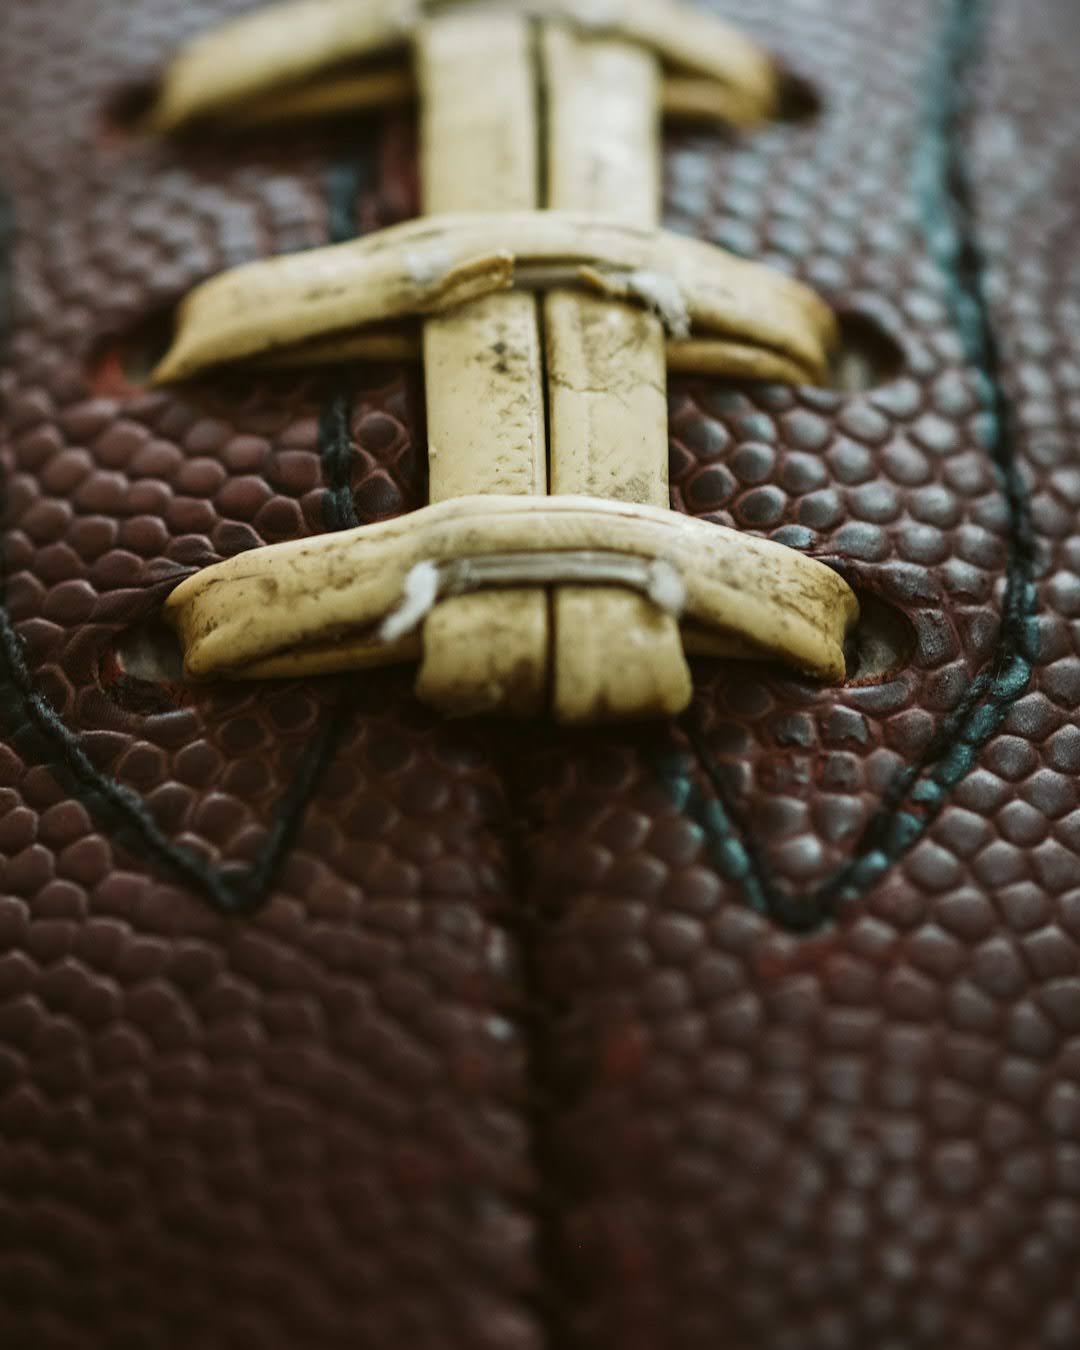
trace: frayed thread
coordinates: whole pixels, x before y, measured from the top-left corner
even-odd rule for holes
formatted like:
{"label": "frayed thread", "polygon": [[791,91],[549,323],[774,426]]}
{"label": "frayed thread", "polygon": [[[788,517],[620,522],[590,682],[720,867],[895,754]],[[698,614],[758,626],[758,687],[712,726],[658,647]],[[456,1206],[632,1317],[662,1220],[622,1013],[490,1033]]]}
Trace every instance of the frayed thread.
{"label": "frayed thread", "polygon": [[392,642],[407,635],[420,625],[436,603],[439,593],[439,571],[432,561],[421,561],[413,566],[405,577],[401,601],[384,619],[378,630],[378,637],[385,642]]}
{"label": "frayed thread", "polygon": [[686,606],[686,589],[684,581],[678,570],[671,564],[663,560],[657,560],[650,566],[647,593],[649,600],[663,611],[676,619],[680,618]]}

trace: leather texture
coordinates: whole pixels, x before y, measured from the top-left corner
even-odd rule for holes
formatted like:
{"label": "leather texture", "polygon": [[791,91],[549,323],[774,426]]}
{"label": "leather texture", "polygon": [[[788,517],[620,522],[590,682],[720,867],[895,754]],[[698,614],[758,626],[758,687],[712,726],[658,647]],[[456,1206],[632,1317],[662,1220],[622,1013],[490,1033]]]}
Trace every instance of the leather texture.
{"label": "leather texture", "polygon": [[914,651],[888,676],[826,690],[755,667],[696,662],[694,710],[678,723],[573,734],[537,725],[440,721],[417,705],[404,672],[278,685],[188,688],[125,676],[115,646],[190,571],[255,545],[398,514],[427,500],[419,372],[385,368],[208,380],[162,394],[121,384],[102,353],[220,267],[373,228],[416,213],[414,133],[405,115],[305,131],[155,144],[123,132],[106,110],[186,39],[245,4],[15,0],[0,10],[0,167],[12,218],[11,331],[4,371],[3,745],[0,759],[0,1343],[15,1350],[250,1347],[619,1350],[1072,1350],[1080,1340],[1080,666],[1078,132],[1073,76],[1080,52],[1072,0],[912,0],[899,11],[885,0],[723,0],[717,7],[789,63],[819,96],[817,114],[741,136],[673,130],[666,155],[668,224],[793,272],[845,311],[870,316],[901,345],[904,367],[876,388],[855,393],[670,383],[673,505],[811,551],[911,623]]}

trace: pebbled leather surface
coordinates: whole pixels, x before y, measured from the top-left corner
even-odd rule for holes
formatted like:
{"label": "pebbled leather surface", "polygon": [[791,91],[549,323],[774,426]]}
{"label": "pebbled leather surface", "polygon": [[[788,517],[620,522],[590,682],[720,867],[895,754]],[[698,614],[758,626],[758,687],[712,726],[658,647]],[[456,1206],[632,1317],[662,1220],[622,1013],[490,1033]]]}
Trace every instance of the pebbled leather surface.
{"label": "pebbled leather surface", "polygon": [[[414,703],[405,674],[218,691],[144,685],[118,675],[112,648],[187,571],[256,544],[407,510],[424,500],[422,401],[416,372],[381,369],[260,382],[231,378],[159,395],[102,380],[99,352],[220,266],[382,224],[416,210],[407,122],[158,147],[106,127],[104,109],[128,81],[242,4],[19,3],[0,13],[0,172],[14,206],[13,329],[4,377],[5,731],[0,774],[0,1343],[17,1347],[311,1346],[731,1350],[1070,1350],[1080,1340],[1080,939],[1078,418],[1077,115],[1069,97],[1078,49],[1069,0],[996,0],[981,53],[965,52],[962,0],[916,0],[898,17],[885,0],[725,0],[719,7],[790,62],[821,96],[820,115],[741,137],[673,132],[668,159],[668,223],[798,273],[843,309],[873,316],[904,348],[904,371],[877,389],[856,393],[671,385],[674,505],[809,549],[908,617],[918,641],[893,678],[826,691],[764,671],[700,663],[694,712],[676,726],[569,734],[545,728],[440,723]],[[954,118],[949,99],[965,71],[976,97]]]}

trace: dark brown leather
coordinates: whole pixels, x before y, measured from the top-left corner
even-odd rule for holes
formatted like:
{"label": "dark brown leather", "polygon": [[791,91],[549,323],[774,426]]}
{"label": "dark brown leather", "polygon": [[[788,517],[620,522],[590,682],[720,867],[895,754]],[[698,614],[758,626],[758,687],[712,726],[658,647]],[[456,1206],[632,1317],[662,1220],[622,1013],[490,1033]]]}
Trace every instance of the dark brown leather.
{"label": "dark brown leather", "polygon": [[677,725],[583,733],[436,719],[414,701],[404,672],[298,684],[189,690],[124,676],[114,647],[191,570],[254,545],[399,513],[426,499],[419,372],[385,369],[210,381],[166,394],[119,386],[109,346],[217,268],[400,219],[415,209],[411,129],[404,120],[163,146],[126,135],[105,110],[186,38],[247,5],[14,0],[0,9],[0,169],[14,214],[11,339],[4,377],[5,571],[0,819],[0,1344],[13,1350],[276,1346],[502,1350],[1073,1350],[1080,1341],[1080,672],[1078,110],[1073,89],[1080,48],[1072,0],[931,0],[726,0],[719,7],[800,72],[821,100],[819,114],[742,136],[673,133],[668,161],[669,223],[797,273],[901,343],[904,369],[872,391],[848,393],[672,384],[674,505],[814,552],[911,622],[915,649],[891,676],[824,690],[756,668],[698,663],[694,711]]}

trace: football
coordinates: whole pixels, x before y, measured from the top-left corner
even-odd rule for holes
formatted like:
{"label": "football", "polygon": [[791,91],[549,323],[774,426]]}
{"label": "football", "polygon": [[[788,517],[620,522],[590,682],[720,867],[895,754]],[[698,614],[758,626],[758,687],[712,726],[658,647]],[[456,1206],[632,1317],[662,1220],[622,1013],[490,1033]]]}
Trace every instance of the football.
{"label": "football", "polygon": [[1080,1322],[1080,33],[1073,0],[673,0],[7,0],[0,9],[0,559],[0,1347],[22,1350],[1077,1350]]}

